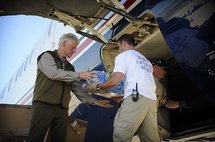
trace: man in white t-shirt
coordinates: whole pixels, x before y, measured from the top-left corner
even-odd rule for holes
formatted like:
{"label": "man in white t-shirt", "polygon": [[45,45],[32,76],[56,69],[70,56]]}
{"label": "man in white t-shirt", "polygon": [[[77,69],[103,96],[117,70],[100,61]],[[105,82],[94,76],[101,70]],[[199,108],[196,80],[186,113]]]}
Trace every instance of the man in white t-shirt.
{"label": "man in white t-shirt", "polygon": [[119,49],[120,54],[117,55],[115,59],[115,64],[113,72],[110,78],[105,82],[100,84],[96,84],[90,85],[91,90],[98,91],[103,90],[117,86],[123,79],[124,83],[124,97],[120,107],[114,119],[114,123],[113,142],[130,142],[134,134],[138,134],[141,141],[148,142],[159,142],[160,140],[157,130],[157,109],[156,104],[157,100],[155,91],[156,87],[154,79],[152,74],[153,70],[152,64],[141,54],[135,50],[136,43],[134,37],[130,34],[124,34],[118,39],[118,43]]}

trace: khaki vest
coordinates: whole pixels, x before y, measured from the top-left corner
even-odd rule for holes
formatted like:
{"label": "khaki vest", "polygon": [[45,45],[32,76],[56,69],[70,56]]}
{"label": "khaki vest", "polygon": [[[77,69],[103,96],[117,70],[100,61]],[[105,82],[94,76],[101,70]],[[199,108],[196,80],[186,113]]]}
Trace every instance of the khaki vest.
{"label": "khaki vest", "polygon": [[[38,67],[37,72],[37,76],[35,85],[34,92],[33,102],[37,101],[49,104],[60,105],[65,108],[68,108],[70,99],[71,99],[70,90],[69,84],[68,84],[65,82],[61,81],[57,81],[49,79]],[[59,69],[63,69],[63,63],[57,53],[57,50],[53,51],[45,51],[52,55],[55,61],[57,66]],[[74,67],[67,61],[65,63],[65,69],[63,70],[71,71],[75,71]],[[41,57],[45,52],[38,56],[37,61],[39,61]]]}

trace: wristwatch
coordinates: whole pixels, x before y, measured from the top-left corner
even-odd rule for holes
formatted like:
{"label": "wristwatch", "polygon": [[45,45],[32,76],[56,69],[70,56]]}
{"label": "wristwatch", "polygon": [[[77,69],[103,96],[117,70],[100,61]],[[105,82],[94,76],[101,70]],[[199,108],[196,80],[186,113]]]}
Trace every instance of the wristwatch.
{"label": "wristwatch", "polygon": [[96,90],[99,91],[101,91],[101,87],[100,89],[99,84],[96,85]]}

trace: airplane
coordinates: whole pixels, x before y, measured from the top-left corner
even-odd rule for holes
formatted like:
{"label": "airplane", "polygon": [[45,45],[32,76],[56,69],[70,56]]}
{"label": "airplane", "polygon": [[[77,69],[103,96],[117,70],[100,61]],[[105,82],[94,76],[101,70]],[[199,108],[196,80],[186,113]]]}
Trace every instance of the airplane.
{"label": "airplane", "polygon": [[[75,64],[75,67],[84,62],[84,58],[92,56],[94,57],[101,56],[101,64],[93,68],[93,64],[81,69],[103,70],[111,73],[114,65],[114,59],[118,53],[118,49],[116,41],[123,33],[132,33],[138,42],[136,49],[149,59],[158,58],[162,57],[166,60],[170,67],[166,76],[168,89],[168,97],[175,100],[188,102],[189,106],[188,109],[169,109],[165,108],[159,111],[158,118],[159,129],[165,134],[163,141],[215,141],[215,91],[213,88],[215,80],[215,62],[214,31],[213,27],[214,23],[215,1],[211,0],[207,0],[187,1],[183,0],[177,1],[164,0],[156,1],[126,0],[121,2],[113,0],[109,1],[101,0],[96,1],[92,0],[86,1],[81,0],[71,1],[67,0],[63,3],[57,0],[49,2],[39,1],[33,2],[31,1],[25,2],[25,6],[19,1],[14,2],[6,1],[1,1],[0,8],[0,15],[15,15],[19,14],[34,15],[50,18],[61,22],[74,28],[77,33],[86,37],[86,43],[88,39],[95,44],[90,45],[98,55],[94,56],[91,52],[87,51],[81,55]],[[112,101],[115,107],[109,110],[80,103],[73,105],[73,109],[70,112],[72,116],[88,122],[85,134],[85,141],[104,141],[111,142],[112,126],[113,120],[119,104]],[[13,2],[14,9],[10,8]],[[132,141],[138,141],[137,137]],[[98,98],[103,96],[94,95]],[[94,63],[99,63],[97,59]]]}

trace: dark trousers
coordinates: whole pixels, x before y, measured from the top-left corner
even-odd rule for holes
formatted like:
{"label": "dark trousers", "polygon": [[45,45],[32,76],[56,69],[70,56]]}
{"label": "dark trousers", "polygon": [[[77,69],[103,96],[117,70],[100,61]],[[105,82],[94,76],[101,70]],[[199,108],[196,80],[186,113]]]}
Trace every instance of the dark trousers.
{"label": "dark trousers", "polygon": [[43,142],[43,141],[48,129],[49,129],[49,141],[54,142],[65,142],[66,137],[66,133],[68,118],[68,110],[64,108],[63,108],[59,105],[51,105],[39,102],[33,102],[32,107],[32,118],[31,123],[29,136],[27,141],[30,142]]}

